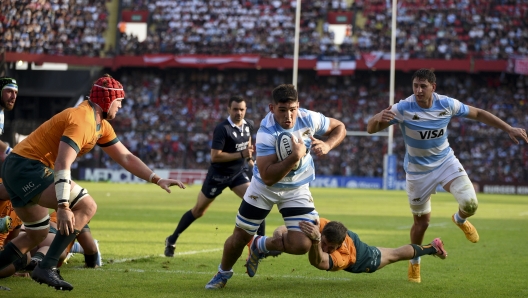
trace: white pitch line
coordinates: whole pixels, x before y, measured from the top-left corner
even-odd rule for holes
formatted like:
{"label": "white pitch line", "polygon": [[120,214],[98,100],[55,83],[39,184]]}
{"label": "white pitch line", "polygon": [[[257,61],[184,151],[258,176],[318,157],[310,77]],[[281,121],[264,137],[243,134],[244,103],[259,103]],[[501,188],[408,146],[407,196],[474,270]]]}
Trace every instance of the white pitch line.
{"label": "white pitch line", "polygon": [[[154,270],[132,269],[109,269],[104,266],[96,269],[97,270],[112,271],[123,272],[123,271],[139,273],[151,273],[149,272],[158,273],[183,274],[211,275],[211,276],[215,274],[215,272],[201,272],[178,270]],[[294,275],[259,275],[260,277],[265,278],[277,278],[275,279],[284,278],[298,279],[315,280],[320,280],[329,281],[334,280],[349,281],[353,279],[349,278],[344,278],[338,277],[334,278],[328,277],[313,277]],[[247,274],[239,273],[234,273],[234,275],[239,276],[244,276]],[[82,270],[85,268],[77,268],[76,269]]]}
{"label": "white pitch line", "polygon": [[[179,252],[175,254],[177,255],[190,255],[204,253],[214,252],[224,250],[221,248],[216,248],[215,249],[199,250],[195,251]],[[130,258],[118,259],[112,261],[112,263],[121,263],[133,260],[144,259],[154,257],[157,255],[148,255],[146,256],[142,256]],[[158,255],[157,256],[165,256],[162,254]]]}

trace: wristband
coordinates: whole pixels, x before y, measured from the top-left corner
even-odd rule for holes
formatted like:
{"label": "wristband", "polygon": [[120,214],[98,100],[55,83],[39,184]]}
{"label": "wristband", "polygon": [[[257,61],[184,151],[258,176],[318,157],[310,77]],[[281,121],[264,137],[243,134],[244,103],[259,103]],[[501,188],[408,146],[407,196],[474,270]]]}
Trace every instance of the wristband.
{"label": "wristband", "polygon": [[71,174],[70,170],[60,170],[54,173],[54,179],[56,196],[58,203],[58,204],[69,203],[71,184]]}
{"label": "wristband", "polygon": [[153,171],[149,177],[148,181],[151,182],[152,182],[152,178],[156,175]]}
{"label": "wristband", "polygon": [[158,185],[159,185],[159,182],[163,179],[161,178],[155,183]]}
{"label": "wristband", "polygon": [[159,185],[158,182],[163,178],[157,177],[153,177],[151,182],[155,184]]}
{"label": "wristband", "polygon": [[5,155],[11,154],[10,153],[12,150],[13,149],[9,146],[8,146],[5,151],[4,154],[5,152]]}
{"label": "wristband", "polygon": [[241,155],[242,158],[244,158],[243,153],[243,151],[239,151]]}

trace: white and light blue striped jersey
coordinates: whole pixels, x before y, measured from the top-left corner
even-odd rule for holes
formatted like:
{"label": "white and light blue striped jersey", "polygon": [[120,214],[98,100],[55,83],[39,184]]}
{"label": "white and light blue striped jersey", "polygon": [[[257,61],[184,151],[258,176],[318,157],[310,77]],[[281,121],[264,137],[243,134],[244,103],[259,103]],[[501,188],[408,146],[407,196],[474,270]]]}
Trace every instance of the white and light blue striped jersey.
{"label": "white and light blue striped jersey", "polygon": [[445,162],[455,156],[449,144],[447,136],[447,127],[452,117],[463,117],[468,115],[469,111],[469,107],[456,99],[433,93],[433,100],[431,108],[427,109],[421,108],[418,104],[414,95],[408,97],[393,105],[391,110],[397,115],[390,123],[391,125],[398,123],[401,129],[406,147],[406,152],[404,162],[404,169],[409,174],[425,174],[439,167]]}
{"label": "white and light blue striped jersey", "polygon": [[[292,188],[301,186],[311,182],[315,179],[315,174],[314,163],[309,150],[312,143],[310,136],[321,136],[325,134],[329,127],[330,119],[320,113],[301,108],[299,108],[296,122],[293,128],[287,130],[282,128],[275,120],[273,115],[270,111],[261,122],[256,138],[256,146],[257,156],[264,156],[276,154],[275,144],[280,133],[287,131],[303,141],[308,151],[301,161],[301,166],[296,170],[289,173],[281,180],[272,186],[280,188]],[[253,178],[264,184],[259,173],[257,165],[253,167]]]}
{"label": "white and light blue striped jersey", "polygon": [[0,135],[2,135],[4,131],[4,109],[0,109]]}

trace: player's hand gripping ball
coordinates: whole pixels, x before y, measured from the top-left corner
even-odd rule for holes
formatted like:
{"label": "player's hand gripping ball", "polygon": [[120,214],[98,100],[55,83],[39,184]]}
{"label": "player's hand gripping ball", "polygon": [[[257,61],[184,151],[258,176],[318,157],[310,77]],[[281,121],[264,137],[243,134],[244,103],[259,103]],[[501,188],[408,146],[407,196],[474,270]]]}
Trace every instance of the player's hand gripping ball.
{"label": "player's hand gripping ball", "polygon": [[[275,146],[277,156],[280,162],[281,161],[282,161],[288,157],[292,152],[292,146],[293,142],[298,142],[298,140],[295,136],[288,132],[282,132],[278,137]],[[294,165],[293,170],[297,170],[302,164],[302,159],[301,159]]]}

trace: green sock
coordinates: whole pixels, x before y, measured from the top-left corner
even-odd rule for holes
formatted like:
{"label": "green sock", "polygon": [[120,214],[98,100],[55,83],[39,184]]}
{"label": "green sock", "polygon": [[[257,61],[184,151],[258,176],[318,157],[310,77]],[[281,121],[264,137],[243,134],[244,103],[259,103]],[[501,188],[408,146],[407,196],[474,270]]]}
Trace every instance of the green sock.
{"label": "green sock", "polygon": [[413,258],[419,257],[425,255],[433,255],[437,253],[437,250],[430,244],[425,245],[409,244],[413,247],[414,251],[414,255]]}
{"label": "green sock", "polygon": [[39,263],[39,267],[45,269],[55,267],[57,266],[60,256],[70,243],[75,240],[76,236],[81,232],[77,230],[74,230],[74,233],[70,233],[68,236],[57,233],[50,247],[43,260]]}

